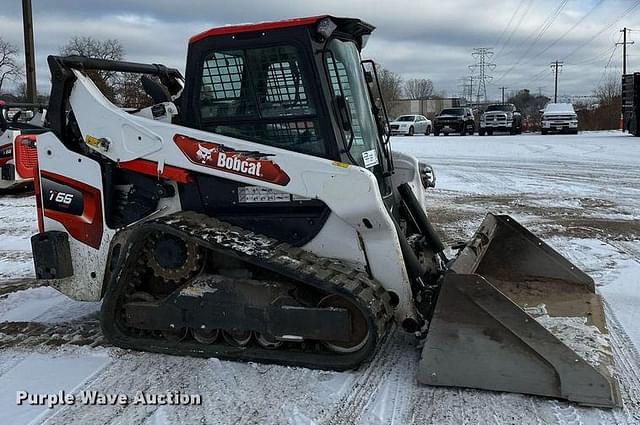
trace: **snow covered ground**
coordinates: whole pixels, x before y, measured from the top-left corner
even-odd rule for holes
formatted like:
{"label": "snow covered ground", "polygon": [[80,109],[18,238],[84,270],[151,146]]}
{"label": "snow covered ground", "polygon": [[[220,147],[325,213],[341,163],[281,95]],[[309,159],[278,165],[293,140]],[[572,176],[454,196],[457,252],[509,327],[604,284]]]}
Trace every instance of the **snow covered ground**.
{"label": "snow covered ground", "polygon": [[[411,337],[396,329],[372,362],[355,371],[339,373],[269,365],[236,363],[211,359],[181,358],[102,347],[39,344],[26,348],[0,348],[0,423],[140,423],[147,424],[182,423],[403,424],[407,423],[628,424],[640,423],[640,266],[640,140],[613,131],[562,136],[422,136],[393,138],[393,149],[414,154],[435,167],[438,187],[428,192],[429,215],[450,241],[469,238],[487,211],[509,213],[590,274],[605,298],[616,366],[624,401],[624,408],[608,410],[581,407],[570,403],[523,395],[421,386],[414,380],[419,354]],[[95,320],[99,304],[72,302],[49,288],[30,288],[20,283],[33,274],[28,237],[35,231],[33,197],[0,198],[0,323],[10,321],[57,323],[79,319]],[[103,406],[69,405],[52,408],[15,405],[17,390],[53,393],[63,390],[68,392],[97,391],[134,395],[138,390],[154,393],[173,391],[202,395],[202,406]],[[13,285],[20,290],[8,290]]]}
{"label": "snow covered ground", "polygon": [[31,253],[30,236],[37,232],[36,213],[33,196],[26,197],[9,195],[4,197],[0,196],[0,279],[13,279],[31,276],[34,274]]}

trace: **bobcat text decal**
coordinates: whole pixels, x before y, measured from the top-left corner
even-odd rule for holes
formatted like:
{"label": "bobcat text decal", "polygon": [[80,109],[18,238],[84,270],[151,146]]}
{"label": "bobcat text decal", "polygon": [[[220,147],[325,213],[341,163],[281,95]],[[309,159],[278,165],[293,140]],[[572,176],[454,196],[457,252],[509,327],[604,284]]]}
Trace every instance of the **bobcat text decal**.
{"label": "bobcat text decal", "polygon": [[179,134],[174,135],[174,141],[184,154],[194,163],[220,170],[284,186],[289,183],[291,177],[276,164],[268,158],[270,155],[258,152],[246,151],[236,151],[221,144],[201,140]]}

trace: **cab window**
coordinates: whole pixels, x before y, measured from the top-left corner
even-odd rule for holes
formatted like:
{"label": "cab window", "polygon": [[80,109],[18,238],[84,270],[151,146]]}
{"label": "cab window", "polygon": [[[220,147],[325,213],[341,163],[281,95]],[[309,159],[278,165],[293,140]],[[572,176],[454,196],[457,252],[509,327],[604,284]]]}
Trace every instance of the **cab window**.
{"label": "cab window", "polygon": [[322,137],[314,99],[310,95],[308,76],[304,73],[300,53],[296,47],[288,45],[210,52],[203,60],[198,109],[203,130],[312,155],[326,157],[327,151]]}

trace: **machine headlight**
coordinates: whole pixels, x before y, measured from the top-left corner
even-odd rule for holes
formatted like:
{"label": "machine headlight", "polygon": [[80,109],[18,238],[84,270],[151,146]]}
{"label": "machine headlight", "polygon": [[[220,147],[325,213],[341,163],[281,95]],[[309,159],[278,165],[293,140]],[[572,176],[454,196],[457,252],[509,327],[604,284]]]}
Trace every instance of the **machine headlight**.
{"label": "machine headlight", "polygon": [[423,162],[419,162],[419,171],[422,184],[425,189],[431,187],[435,187],[436,179],[435,173],[432,166]]}
{"label": "machine headlight", "polygon": [[328,39],[338,26],[329,18],[325,18],[318,23],[317,30],[318,34],[322,35],[325,39]]}

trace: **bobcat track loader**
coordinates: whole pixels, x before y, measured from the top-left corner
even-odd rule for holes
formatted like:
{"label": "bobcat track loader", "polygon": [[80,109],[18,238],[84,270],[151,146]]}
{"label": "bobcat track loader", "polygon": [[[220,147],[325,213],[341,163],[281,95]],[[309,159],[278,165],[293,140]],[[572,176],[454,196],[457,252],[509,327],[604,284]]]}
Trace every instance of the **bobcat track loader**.
{"label": "bobcat track loader", "polygon": [[37,158],[35,146],[36,133],[42,129],[43,115],[43,105],[37,104],[0,102],[0,195],[17,193],[27,191],[33,188],[33,181]]}
{"label": "bobcat track loader", "polygon": [[[390,149],[385,108],[374,101],[377,81],[374,63],[360,60],[360,52],[374,27],[357,19],[321,16],[212,29],[190,38],[185,77],[169,67],[75,57],[48,57],[52,80],[47,132],[37,135],[38,169],[36,183],[39,232],[31,238],[37,277],[76,300],[101,301],[103,334],[117,346],[177,355],[205,356],[341,370],[356,367],[373,356],[392,322],[425,341],[417,377],[422,383],[538,394],[602,407],[619,404],[617,385],[610,374],[610,351],[575,353],[570,336],[554,334],[559,317],[577,323],[575,328],[606,339],[602,304],[591,279],[508,216],[488,215],[476,234],[449,259],[425,212],[426,173],[415,158]],[[88,76],[99,71],[136,73],[154,105],[142,109],[120,108],[105,98]]]}

